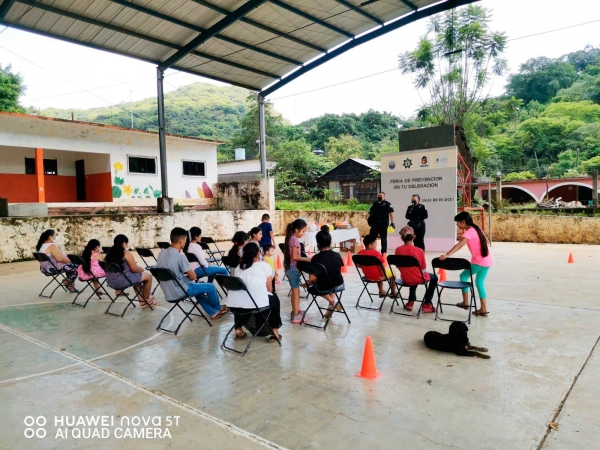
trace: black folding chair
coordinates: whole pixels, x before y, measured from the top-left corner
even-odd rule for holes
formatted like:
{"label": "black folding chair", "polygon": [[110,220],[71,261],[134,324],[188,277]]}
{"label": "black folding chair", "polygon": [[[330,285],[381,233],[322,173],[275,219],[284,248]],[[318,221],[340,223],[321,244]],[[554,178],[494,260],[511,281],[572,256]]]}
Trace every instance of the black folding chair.
{"label": "black folding chair", "polygon": [[218,264],[216,265],[221,265],[221,258],[218,258],[219,254],[217,254],[213,253],[208,245],[209,244],[203,243],[205,242],[200,242],[199,244],[203,250],[203,251],[207,252],[208,256],[208,257],[204,259],[209,263]]}
{"label": "black folding chair", "polygon": [[[406,316],[413,316],[412,312],[410,313],[394,312],[394,305],[400,306],[397,297],[401,300],[403,308],[404,308],[406,304],[401,292],[403,287],[407,287],[409,288],[424,285],[427,291],[428,285],[428,281],[425,279],[424,274],[421,269],[420,262],[415,257],[399,255],[390,255],[386,257],[390,267],[394,266],[398,268],[399,273],[401,273],[401,268],[405,268],[416,267],[419,271],[421,273],[422,281],[416,285],[412,284],[408,284],[401,279],[401,276],[395,280],[397,287],[397,296],[392,302],[390,313]],[[424,296],[421,300],[415,300],[416,302],[420,302],[420,304],[416,317],[420,319],[420,315],[425,299],[425,293]]]}
{"label": "black folding chair", "polygon": [[[318,287],[318,283],[314,283],[308,290],[308,294],[312,295],[313,298],[309,305],[304,312],[301,324],[307,326],[324,330],[325,331],[334,312],[343,313],[350,324],[351,322],[341,301],[343,292],[346,287],[338,287],[325,291],[321,291]],[[298,269],[305,284],[309,284],[304,274],[313,275],[322,280],[328,280],[329,285],[334,286],[325,267],[321,264],[302,261],[298,261]],[[322,310],[329,311],[328,307],[321,307],[317,301],[317,297],[328,294],[334,294],[337,300],[334,305],[332,313],[326,317]],[[317,306],[318,310],[325,322],[323,326],[311,324],[304,321],[313,303]]]}
{"label": "black folding chair", "polygon": [[[381,311],[384,303],[387,298],[391,294],[393,277],[387,278],[386,271],[381,261],[378,257],[370,255],[353,255],[352,260],[356,268],[363,285],[363,289],[360,294],[357,300],[356,307],[358,308],[372,310]],[[373,295],[380,295],[378,294],[372,294],[369,290],[369,285],[378,283],[379,282],[388,282],[388,288],[384,297],[383,298],[379,307],[365,306],[360,305],[360,300],[365,291],[368,295],[371,301],[371,305],[373,305]],[[365,276],[362,267],[377,267],[381,276],[375,279],[370,279]]]}
{"label": "black folding chair", "polygon": [[[157,329],[163,331],[177,335],[180,328],[187,318],[192,321],[191,315],[201,317],[212,327],[213,326],[198,306],[197,300],[188,295],[186,290],[172,272],[168,269],[162,268],[152,267],[148,269],[156,279],[162,283],[171,281],[178,287],[182,294],[180,297],[173,299],[168,299],[165,293],[165,297],[166,301],[173,304],[172,308],[168,311],[158,324]],[[163,322],[177,306],[183,313],[184,317],[174,331],[162,328],[161,326]],[[179,304],[184,301],[189,301],[193,304],[189,311],[185,311]],[[193,310],[197,310],[199,314],[195,314]]]}
{"label": "black folding chair", "polygon": [[212,257],[216,258],[216,259],[226,254],[228,252],[222,251],[220,250],[217,245],[216,241],[211,237],[201,237],[201,243],[204,243],[208,245],[214,245],[214,249],[210,248],[208,250],[211,256]]}
{"label": "black folding chair", "polygon": [[[156,267],[157,260],[152,250],[148,248],[138,247],[136,251],[142,260],[146,270],[150,270],[152,268]],[[157,284],[154,288],[151,293],[153,296],[160,283],[160,282],[157,278]],[[150,263],[149,265],[145,258],[149,259]]]}
{"label": "black folding chair", "polygon": [[471,264],[468,260],[460,258],[447,258],[443,261],[436,257],[432,262],[432,267],[435,269],[443,269],[447,271],[469,270],[470,276],[470,282],[454,281],[438,281],[436,292],[438,297],[435,319],[438,319],[448,321],[455,321],[455,319],[445,319],[439,316],[438,312],[443,314],[442,305],[449,306],[457,306],[454,304],[441,302],[441,295],[444,289],[461,290],[466,288],[470,290],[471,294],[468,310],[468,321],[462,321],[471,324],[471,317],[472,309],[475,309],[475,315],[477,315],[477,308]]}
{"label": "black folding chair", "polygon": [[235,269],[239,264],[239,257],[222,256],[221,260],[222,262],[224,267],[226,268],[230,275],[233,275],[233,273]]}
{"label": "black folding chair", "polygon": [[[48,284],[43,288],[38,297],[51,298],[57,289],[62,288],[65,292],[69,292],[69,288],[62,283],[65,281],[70,285],[74,287],[69,281],[65,274],[65,271],[57,268],[57,267],[52,260],[47,254],[39,252],[33,252],[33,256],[40,264],[40,266],[42,262],[49,262],[55,272],[51,273],[41,272],[44,276],[52,278]],[[49,296],[43,294],[46,288],[52,284],[53,282],[57,282],[57,286],[52,292]]]}
{"label": "black folding chair", "polygon": [[[100,278],[93,276],[94,277],[88,280],[84,280],[79,277],[79,281],[85,284],[84,288],[79,291],[72,304],[85,308],[93,296],[97,294],[100,299],[100,294],[98,291],[102,290],[111,300],[112,298],[106,290],[103,285],[105,281],[105,277]],[[72,263],[76,266],[81,266],[85,264],[85,262],[81,256],[73,254],[68,254],[67,256]],[[83,305],[76,302],[80,294],[89,287],[92,289],[92,293],[87,299]],[[99,286],[97,291],[93,284],[94,281],[98,282]]]}
{"label": "black folding chair", "polygon": [[[108,276],[107,279],[107,285],[113,289],[121,291],[121,295],[115,296],[114,300],[111,296],[111,302],[104,314],[108,314],[123,317],[129,306],[136,307],[133,301],[137,299],[137,295],[141,296],[152,311],[153,310],[152,306],[148,302],[143,295],[142,290],[142,282],[134,283],[124,272],[121,266],[117,264],[105,261],[99,261],[100,267],[104,270],[106,274],[113,273],[120,273],[128,281],[129,285],[123,288],[113,288],[108,281]],[[110,309],[120,296],[124,297],[128,300],[128,304],[124,309],[121,314],[117,314],[110,312]],[[126,289],[133,288],[135,296],[133,300],[126,291]]]}
{"label": "black folding chair", "polygon": [[110,251],[112,247],[110,246],[102,246],[101,248],[103,253],[106,254]]}
{"label": "black folding chair", "polygon": [[160,241],[162,242],[157,242],[157,247],[161,249],[162,250],[166,249],[170,247],[170,243],[168,242],[164,242]]}
{"label": "black folding chair", "polygon": [[[240,351],[226,345],[227,338],[238,325],[238,321],[236,319],[233,325],[226,335],[222,343],[221,348],[245,356],[255,338],[260,335],[264,327],[273,336],[275,336],[272,327],[269,325],[268,320],[272,311],[270,306],[258,307],[243,280],[237,277],[216,275],[216,281],[225,292],[234,291],[245,291],[256,308],[229,308],[235,315],[240,316],[258,315],[263,322],[255,329],[249,342],[244,351]],[[282,345],[279,338],[274,337],[280,346]],[[266,317],[264,313],[267,313]]]}

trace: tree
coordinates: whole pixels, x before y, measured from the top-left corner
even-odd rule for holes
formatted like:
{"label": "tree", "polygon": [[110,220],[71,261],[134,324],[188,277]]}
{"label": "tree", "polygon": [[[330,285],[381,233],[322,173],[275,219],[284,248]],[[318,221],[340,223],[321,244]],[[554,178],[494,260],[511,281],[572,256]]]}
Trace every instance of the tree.
{"label": "tree", "polygon": [[557,102],[575,102],[587,100],[590,100],[600,105],[600,65],[595,65],[593,66],[589,66],[583,74],[581,74],[580,78],[569,87],[561,90],[557,93],[553,100]]}
{"label": "tree", "polygon": [[584,171],[589,174],[591,174],[595,171],[600,171],[600,156],[596,156],[596,157],[590,159],[583,162],[582,162],[581,166]]}
{"label": "tree", "polygon": [[549,166],[549,175],[552,177],[562,177],[566,174],[573,175],[576,173],[579,174],[581,168],[578,164],[578,156],[576,151],[571,150],[567,150],[558,154],[558,162],[557,162]]}
{"label": "tree", "polygon": [[289,141],[282,144],[272,153],[271,158],[277,161],[277,165],[272,172],[275,178],[275,188],[278,198],[283,198],[297,200],[303,200],[314,196],[318,183],[317,178],[333,168],[334,164],[324,157],[313,154],[311,147],[304,139],[294,141]]}
{"label": "tree", "polygon": [[11,72],[11,66],[9,65],[4,68],[0,65],[0,111],[16,112],[20,112],[24,113],[26,110],[19,105],[19,99],[21,95],[25,93],[26,88],[23,83],[23,80],[20,74]]}
{"label": "tree", "polygon": [[573,66],[566,62],[559,61],[544,57],[530,59],[525,63],[521,65],[518,73],[509,77],[509,81],[507,85],[507,94],[522,99],[527,103],[534,100],[542,103],[546,103],[562,89],[567,88],[573,84],[578,78],[577,72]]}
{"label": "tree", "polygon": [[453,10],[433,17],[430,21],[428,32],[419,42],[416,49],[399,55],[399,67],[403,74],[409,73],[415,75],[414,85],[418,89],[427,89],[431,101],[422,106],[419,117],[432,125],[454,124],[456,128],[456,143],[462,157],[472,173],[476,173],[477,157],[473,153],[467,138],[467,128],[471,125],[470,121],[487,94],[486,88],[494,75],[502,75],[506,69],[506,62],[501,56],[506,46],[506,38],[504,33],[490,31],[491,10],[475,5],[470,5],[458,10]]}
{"label": "tree", "polygon": [[503,177],[503,181],[518,181],[531,180],[536,179],[536,175],[529,171],[523,171],[521,172],[512,172],[507,174]]}
{"label": "tree", "polygon": [[[246,148],[246,159],[256,159],[259,155],[259,149],[257,141],[259,138],[259,111],[257,99],[255,95],[249,95],[246,100],[247,108],[246,113],[239,123],[239,131],[233,135],[226,148],[230,149],[237,148]],[[274,111],[272,104],[265,102],[265,128],[267,153],[274,150],[283,141],[284,129],[281,116]]]}
{"label": "tree", "polygon": [[563,56],[560,59],[569,63],[574,66],[575,70],[579,73],[583,72],[587,66],[591,65],[596,64],[600,61],[600,48],[597,48],[591,45],[587,45],[583,50],[576,51]]}
{"label": "tree", "polygon": [[360,141],[354,137],[349,135],[344,135],[339,138],[330,137],[326,145],[328,159],[336,165],[338,165],[350,158],[362,158],[362,145]]}

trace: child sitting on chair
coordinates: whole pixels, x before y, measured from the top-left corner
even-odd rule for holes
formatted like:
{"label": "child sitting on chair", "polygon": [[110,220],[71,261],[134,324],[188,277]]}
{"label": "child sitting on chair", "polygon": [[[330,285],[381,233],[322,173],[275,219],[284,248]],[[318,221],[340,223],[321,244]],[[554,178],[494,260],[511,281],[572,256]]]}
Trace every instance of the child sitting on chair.
{"label": "child sitting on chair", "polygon": [[[391,282],[392,295],[396,297],[396,285],[393,272],[389,267],[385,267],[386,261],[384,257],[377,249],[377,236],[368,235],[363,238],[364,248],[357,253],[358,255],[373,256],[379,258],[385,269],[385,275],[387,279],[391,279],[390,284]],[[379,296],[382,298],[386,296],[386,292],[384,288],[384,280],[379,268],[375,266],[370,266],[366,267],[361,267],[364,275],[369,281],[377,281],[379,292]]]}
{"label": "child sitting on chair", "polygon": [[428,282],[428,285],[421,312],[426,313],[435,313],[435,308],[432,304],[433,295],[435,294],[438,279],[435,273],[428,273],[426,270],[426,262],[424,250],[414,245],[415,233],[412,227],[406,226],[400,230],[400,235],[405,245],[396,248],[395,255],[410,256],[417,259],[420,264],[420,268],[414,267],[400,268],[401,278],[405,284],[412,285],[409,289],[409,300],[405,306],[405,309],[411,311],[416,299],[416,293],[417,285],[422,283],[423,279]]}
{"label": "child sitting on chair", "polygon": [[266,244],[262,247],[264,254],[263,261],[269,264],[273,270],[275,283],[279,285],[281,283],[279,280],[279,275],[276,269],[275,261],[274,257],[275,253],[275,246],[271,244]]}
{"label": "child sitting on chair", "polygon": [[[326,279],[320,279],[312,274],[309,279],[309,293],[326,292],[331,292],[327,294],[319,294],[329,302],[329,307],[323,318],[327,319],[331,318],[337,299],[333,292],[344,289],[344,280],[340,269],[344,266],[343,260],[339,254],[331,249],[331,237],[328,226],[323,226],[316,236],[317,245],[319,252],[312,258],[311,262],[323,265],[327,271],[332,284]],[[340,304],[336,309],[341,310]],[[316,282],[316,289],[312,285]]]}

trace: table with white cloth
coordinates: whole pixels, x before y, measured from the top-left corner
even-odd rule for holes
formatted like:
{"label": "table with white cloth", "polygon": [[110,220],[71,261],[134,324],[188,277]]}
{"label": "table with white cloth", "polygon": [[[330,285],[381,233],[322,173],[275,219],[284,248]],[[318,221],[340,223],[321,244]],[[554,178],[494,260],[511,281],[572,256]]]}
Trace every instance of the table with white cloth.
{"label": "table with white cloth", "polygon": [[[358,228],[351,228],[349,229],[337,229],[330,232],[332,240],[332,245],[343,242],[356,240],[357,243],[360,243],[361,237]],[[317,232],[307,231],[299,241],[309,248],[313,249],[317,247],[316,238]]]}

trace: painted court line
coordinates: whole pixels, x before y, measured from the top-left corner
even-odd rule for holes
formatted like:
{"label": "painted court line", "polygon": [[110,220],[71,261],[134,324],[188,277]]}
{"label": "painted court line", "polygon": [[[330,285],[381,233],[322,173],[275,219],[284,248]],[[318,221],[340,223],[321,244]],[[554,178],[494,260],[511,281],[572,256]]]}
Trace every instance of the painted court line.
{"label": "painted court line", "polygon": [[63,355],[75,361],[79,364],[85,365],[105,375],[122,382],[163,402],[179,408],[217,425],[229,432],[247,439],[254,443],[266,448],[280,450],[287,450],[286,448],[259,436],[242,429],[230,423],[217,418],[162,393],[158,393],[154,390],[141,384],[123,377],[109,369],[104,368],[92,362],[81,358],[68,352],[62,351],[36,339],[28,336],[20,332],[0,324],[0,329],[37,345],[43,348],[58,354]]}

